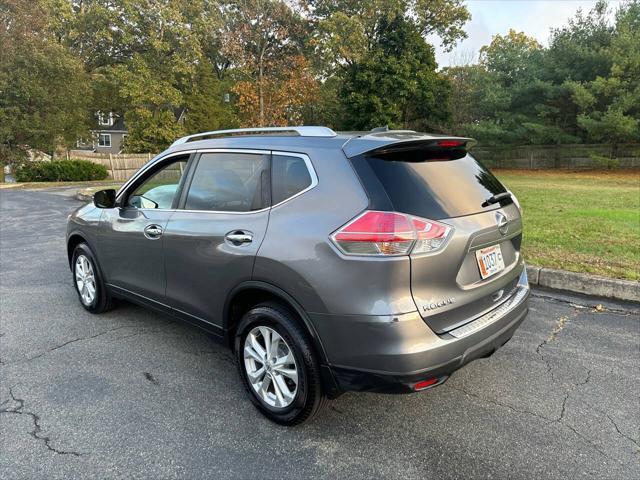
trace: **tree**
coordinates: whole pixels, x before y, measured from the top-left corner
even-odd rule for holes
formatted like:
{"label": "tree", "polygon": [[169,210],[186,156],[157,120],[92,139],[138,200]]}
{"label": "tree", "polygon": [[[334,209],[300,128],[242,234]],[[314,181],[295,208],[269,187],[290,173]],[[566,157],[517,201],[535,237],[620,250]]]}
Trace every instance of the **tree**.
{"label": "tree", "polygon": [[585,14],[580,9],[565,27],[552,30],[548,49],[544,53],[544,69],[545,79],[561,85],[565,80],[582,81],[589,81],[598,76],[606,76],[611,69],[611,59],[608,52],[613,36],[614,27],[610,23],[608,16],[608,5],[606,1],[599,0],[593,9]]}
{"label": "tree", "polygon": [[51,33],[49,3],[42,0],[6,0],[0,8],[0,36],[2,48],[0,59],[0,142],[13,147],[23,144],[52,153],[60,146],[68,146],[79,136],[87,131],[87,100],[89,92],[89,80],[80,61],[71,54]]}
{"label": "tree", "polygon": [[315,96],[317,84],[311,73],[306,60],[302,55],[290,58],[290,68],[284,71],[278,76],[263,77],[259,82],[257,90],[255,82],[251,81],[239,81],[232,89],[238,96],[238,106],[243,125],[248,126],[260,125],[281,126],[301,124],[305,108]]}
{"label": "tree", "polygon": [[416,26],[400,15],[389,22],[380,22],[374,47],[365,57],[345,70],[344,81],[340,94],[347,111],[344,127],[352,129],[368,129],[379,126],[387,125],[392,128],[440,129],[448,116],[449,83],[435,71],[436,66],[433,48],[425,42]]}
{"label": "tree", "polygon": [[208,62],[203,62],[198,67],[192,89],[185,96],[185,105],[188,113],[185,124],[186,132],[199,132],[233,128],[237,128],[239,123],[231,96],[233,85],[231,81],[219,79],[213,71],[214,67]]}
{"label": "tree", "polygon": [[405,21],[411,23],[421,36],[436,35],[440,37],[443,46],[448,50],[452,48],[458,40],[467,36],[463,29],[464,24],[470,19],[470,14],[461,0],[311,0],[312,10],[312,18],[317,26],[313,42],[318,54],[316,58],[321,61],[320,68],[326,72],[331,72],[337,67],[346,67],[357,62],[373,49],[382,26],[387,25],[397,17],[403,17]]}
{"label": "tree", "polygon": [[183,105],[183,93],[167,79],[158,78],[158,71],[150,67],[148,60],[136,53],[130,63],[126,65],[115,67],[114,74],[119,80],[121,94],[127,107],[125,114],[125,121],[128,127],[129,133],[125,143],[125,150],[129,152],[155,152],[166,148],[177,138],[184,135],[184,126],[178,123],[173,111]]}
{"label": "tree", "polygon": [[484,65],[467,65],[465,66],[444,68],[443,73],[451,85],[450,105],[451,117],[451,127],[454,132],[462,134],[472,125],[476,125],[482,122],[492,122],[497,126],[490,128],[495,132],[502,129],[496,124],[504,122],[511,102],[510,92],[504,87],[495,73],[488,71]]}
{"label": "tree", "polygon": [[306,85],[310,77],[304,72],[291,72],[296,69],[306,68],[306,62],[300,56],[305,34],[303,18],[287,4],[277,0],[235,0],[224,3],[225,27],[223,49],[239,72],[241,80],[234,90],[241,96],[238,105],[245,118],[245,122],[260,126],[271,125],[282,120],[282,112],[278,112],[275,107],[283,102],[277,96],[278,85],[286,85],[297,79]]}
{"label": "tree", "polygon": [[483,46],[480,50],[480,62],[488,71],[496,73],[506,88],[518,83],[523,83],[531,80],[535,61],[541,50],[541,46],[535,39],[515,30],[510,29],[506,36],[495,35],[489,45]]}
{"label": "tree", "polygon": [[84,62],[85,71],[91,76],[92,94],[89,111],[112,110],[124,115],[129,133],[125,147],[129,151],[157,151],[165,147],[183,132],[183,127],[177,123],[173,111],[186,105],[185,94],[191,90],[197,67],[202,58],[202,37],[200,27],[214,8],[205,9],[206,0],[49,0],[55,7],[51,29],[64,45]]}
{"label": "tree", "polygon": [[610,143],[612,147],[612,156],[616,157],[618,143],[640,140],[640,65],[640,1],[634,0],[622,5],[616,15],[615,29],[607,50],[611,65],[607,76],[597,76],[594,80],[587,82],[568,82],[572,97],[580,112],[577,118],[578,125],[586,131],[589,140]]}

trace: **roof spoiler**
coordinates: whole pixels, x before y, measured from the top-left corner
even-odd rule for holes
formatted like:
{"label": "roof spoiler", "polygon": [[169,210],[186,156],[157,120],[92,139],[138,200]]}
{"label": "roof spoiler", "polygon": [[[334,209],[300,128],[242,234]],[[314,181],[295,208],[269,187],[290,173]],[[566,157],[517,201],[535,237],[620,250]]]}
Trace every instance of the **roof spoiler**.
{"label": "roof spoiler", "polygon": [[405,130],[392,131],[369,134],[353,138],[346,142],[343,146],[343,151],[348,158],[364,154],[369,155],[380,155],[396,153],[401,153],[405,151],[427,150],[436,149],[440,150],[451,149],[462,150],[466,151],[473,147],[477,142],[473,138],[462,137],[431,135]]}

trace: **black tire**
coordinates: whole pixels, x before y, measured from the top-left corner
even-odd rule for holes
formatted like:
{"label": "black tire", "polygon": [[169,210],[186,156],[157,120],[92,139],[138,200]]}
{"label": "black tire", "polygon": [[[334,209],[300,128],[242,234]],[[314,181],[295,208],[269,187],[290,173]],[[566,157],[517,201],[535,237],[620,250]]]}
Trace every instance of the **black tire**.
{"label": "black tire", "polygon": [[[113,301],[107,289],[100,269],[96,260],[95,256],[89,246],[85,243],[80,243],[74,250],[71,264],[73,285],[78,295],[81,305],[88,311],[95,314],[106,312],[113,308]],[[95,296],[91,302],[85,302],[79,289],[76,280],[77,259],[81,256],[87,259],[91,266],[95,280]]]}
{"label": "black tire", "polygon": [[[310,420],[321,410],[328,401],[323,391],[318,360],[306,331],[302,328],[296,315],[283,306],[276,303],[264,303],[254,307],[243,316],[238,327],[235,338],[235,356],[240,376],[251,401],[267,418],[279,424],[290,426],[297,425]],[[276,331],[284,340],[294,356],[298,373],[298,380],[297,391],[293,400],[289,406],[280,408],[271,406],[264,402],[252,388],[246,371],[244,359],[244,343],[249,332],[259,326],[266,326]]]}

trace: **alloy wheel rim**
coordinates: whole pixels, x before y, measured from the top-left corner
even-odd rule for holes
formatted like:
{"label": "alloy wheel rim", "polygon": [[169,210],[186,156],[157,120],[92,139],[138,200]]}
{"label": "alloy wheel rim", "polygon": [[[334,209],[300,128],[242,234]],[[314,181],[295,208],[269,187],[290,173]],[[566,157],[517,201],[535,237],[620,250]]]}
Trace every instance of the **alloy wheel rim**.
{"label": "alloy wheel rim", "polygon": [[298,369],[293,353],[284,339],[274,330],[265,326],[260,326],[252,329],[246,337],[244,343],[244,362],[246,374],[250,384],[256,395],[271,407],[284,408],[290,405],[295,398],[298,388]]}
{"label": "alloy wheel rim", "polygon": [[96,283],[94,271],[91,263],[87,257],[83,255],[79,255],[76,260],[75,265],[75,277],[76,285],[82,301],[84,305],[90,305],[94,300],[96,296]]}

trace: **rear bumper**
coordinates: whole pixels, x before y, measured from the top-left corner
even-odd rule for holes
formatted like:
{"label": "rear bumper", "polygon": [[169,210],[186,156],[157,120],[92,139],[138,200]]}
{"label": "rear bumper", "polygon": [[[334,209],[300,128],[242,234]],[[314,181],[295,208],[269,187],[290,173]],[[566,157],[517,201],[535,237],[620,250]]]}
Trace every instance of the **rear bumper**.
{"label": "rear bumper", "polygon": [[[329,367],[340,391],[363,391],[393,393],[405,393],[412,392],[416,383],[434,378],[438,380],[433,386],[443,383],[451,373],[475,359],[489,356],[509,340],[528,313],[529,286],[522,286],[516,302],[508,309],[496,308],[497,315],[478,329],[458,339],[448,333],[437,335],[426,324],[417,312],[390,317],[311,315],[317,330],[323,340],[329,363]],[[471,322],[483,322],[481,317]]]}

